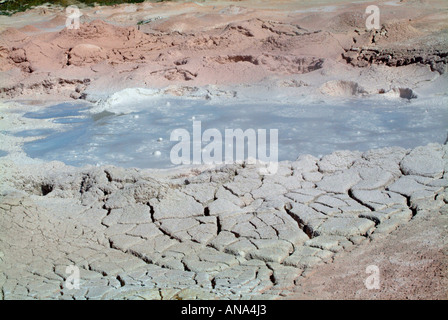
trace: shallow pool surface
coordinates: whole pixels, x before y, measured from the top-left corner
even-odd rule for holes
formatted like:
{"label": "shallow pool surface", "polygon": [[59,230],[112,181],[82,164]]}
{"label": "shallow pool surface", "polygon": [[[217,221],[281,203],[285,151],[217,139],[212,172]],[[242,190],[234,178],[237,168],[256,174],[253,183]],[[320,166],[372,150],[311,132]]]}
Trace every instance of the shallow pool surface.
{"label": "shallow pool surface", "polygon": [[[337,105],[331,105],[325,102],[305,105],[278,105],[268,104],[223,106],[201,101],[185,101],[165,99],[156,105],[147,106],[142,102],[138,108],[133,107],[134,112],[118,115],[106,111],[99,114],[90,113],[87,106],[67,103],[60,104],[31,113],[25,114],[25,118],[50,119],[54,122],[64,124],[64,130],[30,130],[17,133],[22,136],[43,136],[45,137],[25,144],[24,149],[29,156],[46,160],[58,160],[74,166],[111,164],[117,166],[147,168],[167,168],[175,166],[170,159],[170,151],[177,142],[170,141],[170,135],[173,130],[179,128],[186,129],[192,135],[194,121],[201,121],[202,131],[211,128],[217,128],[224,138],[225,129],[267,129],[269,142],[269,129],[278,129],[278,160],[295,160],[300,154],[325,155],[337,150],[365,150],[390,146],[398,146],[409,148],[433,142],[443,143],[447,137],[448,109],[442,106],[434,107],[412,104],[405,101],[376,101],[358,100],[346,101]],[[209,143],[204,142],[202,148]]]}

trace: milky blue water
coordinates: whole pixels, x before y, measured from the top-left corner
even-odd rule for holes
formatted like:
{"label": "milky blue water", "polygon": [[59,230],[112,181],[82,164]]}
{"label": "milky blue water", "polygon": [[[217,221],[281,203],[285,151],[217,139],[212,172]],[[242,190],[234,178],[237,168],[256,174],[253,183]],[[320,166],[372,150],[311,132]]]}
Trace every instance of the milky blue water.
{"label": "milky blue water", "polygon": [[26,113],[25,117],[37,119],[49,119],[54,122],[64,124],[64,130],[31,130],[15,133],[20,136],[44,136],[44,138],[25,144],[24,149],[29,156],[46,160],[59,160],[74,166],[111,164],[126,167],[155,168],[168,168],[174,166],[170,160],[170,150],[177,142],[170,141],[170,133],[177,128],[183,128],[192,133],[193,119],[201,122],[203,131],[209,128],[217,128],[224,137],[225,129],[268,129],[278,129],[278,148],[279,160],[295,160],[300,154],[325,155],[337,150],[365,150],[390,146],[398,146],[409,148],[433,142],[443,143],[447,137],[448,123],[448,109],[444,107],[430,107],[422,105],[415,105],[405,101],[350,101],[342,102],[338,105],[322,103],[303,105],[278,105],[268,104],[223,106],[201,101],[183,101],[166,99],[161,101],[160,106],[145,107],[144,103],[138,108],[132,107],[136,112],[118,115],[107,112],[96,114],[89,113],[87,105],[65,103],[42,109],[38,112]]}

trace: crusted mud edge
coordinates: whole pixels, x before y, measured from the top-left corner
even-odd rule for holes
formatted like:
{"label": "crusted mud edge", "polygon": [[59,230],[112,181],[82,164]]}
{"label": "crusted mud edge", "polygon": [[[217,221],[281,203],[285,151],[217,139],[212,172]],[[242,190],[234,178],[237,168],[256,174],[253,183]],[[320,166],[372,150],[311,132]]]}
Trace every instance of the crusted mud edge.
{"label": "crusted mud edge", "polygon": [[[371,246],[416,218],[446,216],[448,212],[448,145],[430,144],[409,150],[392,147],[361,152],[351,151],[337,151],[320,159],[305,154],[294,161],[281,162],[276,174],[263,176],[256,165],[238,164],[203,170],[191,169],[167,174],[151,170],[125,169],[111,166],[75,168],[56,162],[23,164],[19,166],[6,158],[0,162],[2,189],[0,201],[0,298],[7,299],[274,299],[289,297],[316,267],[333,262],[335,258],[347,256],[355,248]],[[68,277],[67,266],[76,265],[80,271],[80,289],[69,289],[66,284]]]}

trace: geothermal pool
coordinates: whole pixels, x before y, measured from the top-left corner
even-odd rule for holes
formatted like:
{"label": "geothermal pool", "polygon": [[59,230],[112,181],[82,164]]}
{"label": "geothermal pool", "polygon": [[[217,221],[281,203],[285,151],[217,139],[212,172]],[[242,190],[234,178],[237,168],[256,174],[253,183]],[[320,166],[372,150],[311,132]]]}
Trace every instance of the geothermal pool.
{"label": "geothermal pool", "polygon": [[102,111],[98,113],[85,104],[63,103],[24,114],[26,118],[40,119],[61,124],[63,129],[37,129],[15,132],[14,135],[23,137],[38,136],[43,138],[24,144],[24,150],[28,156],[49,161],[58,160],[74,166],[110,164],[125,167],[154,168],[168,168],[176,166],[170,161],[170,151],[177,141],[170,141],[170,135],[173,130],[179,128],[185,129],[191,134],[193,130],[193,121],[201,121],[202,132],[210,128],[216,128],[224,135],[225,129],[266,129],[269,137],[269,129],[278,129],[278,160],[294,160],[301,154],[311,154],[317,156],[328,154],[336,150],[365,150],[390,146],[398,146],[409,148],[433,142],[443,143],[447,137],[448,121],[448,109],[442,105],[430,107],[421,101],[417,103],[404,100],[383,101],[363,100],[353,100],[341,101],[337,104],[320,101],[315,103],[286,105],[263,103],[256,104],[224,105],[207,101],[188,101],[176,99],[161,99],[149,106],[142,101],[127,109],[125,104],[119,112]]}

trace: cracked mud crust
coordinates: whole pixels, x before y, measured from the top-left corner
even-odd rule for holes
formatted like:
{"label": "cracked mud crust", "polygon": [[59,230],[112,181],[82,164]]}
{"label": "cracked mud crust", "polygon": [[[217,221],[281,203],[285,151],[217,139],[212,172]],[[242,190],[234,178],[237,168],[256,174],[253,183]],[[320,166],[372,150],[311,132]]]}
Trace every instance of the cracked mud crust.
{"label": "cracked mud crust", "polygon": [[[302,154],[296,161],[281,162],[277,174],[262,176],[258,167],[247,164],[166,172],[108,166],[74,168],[59,162],[44,162],[28,158],[20,147],[31,139],[6,135],[5,128],[33,129],[38,120],[7,113],[1,115],[0,186],[0,299],[181,299],[447,298],[448,145],[432,144],[408,150],[392,147],[361,152],[340,150],[320,158]],[[31,108],[43,101],[87,100],[105,108],[120,100],[148,96],[168,95],[220,101],[260,101],[295,102],[305,97],[325,101],[360,97],[405,100],[429,98],[443,104],[447,95],[447,1],[381,1],[381,30],[365,30],[366,2],[320,1],[318,6],[311,1],[243,1],[231,4],[219,1],[195,3],[170,2],[83,8],[80,29],[66,30],[64,8],[47,6],[0,19],[0,99],[28,101],[29,105],[9,105],[4,110]],[[379,291],[367,291],[364,285],[366,265],[380,266],[382,286]],[[69,265],[80,268],[80,289],[69,289]],[[44,121],[44,128],[57,127],[55,123]]]}
{"label": "cracked mud crust", "polygon": [[[445,217],[448,212],[448,145],[431,144],[410,150],[394,147],[361,152],[339,151],[319,159],[312,156],[302,156],[292,162],[281,162],[276,175],[261,176],[257,167],[250,165],[229,165],[217,169],[165,176],[144,170],[103,167],[72,168],[56,162],[16,166],[11,160],[1,160],[2,192],[0,200],[0,296],[4,299],[275,299],[294,296],[313,271],[350,256],[350,252],[374,246],[395,230],[426,217]],[[65,271],[70,264],[80,268],[80,289],[68,289],[65,282],[69,275]]]}

